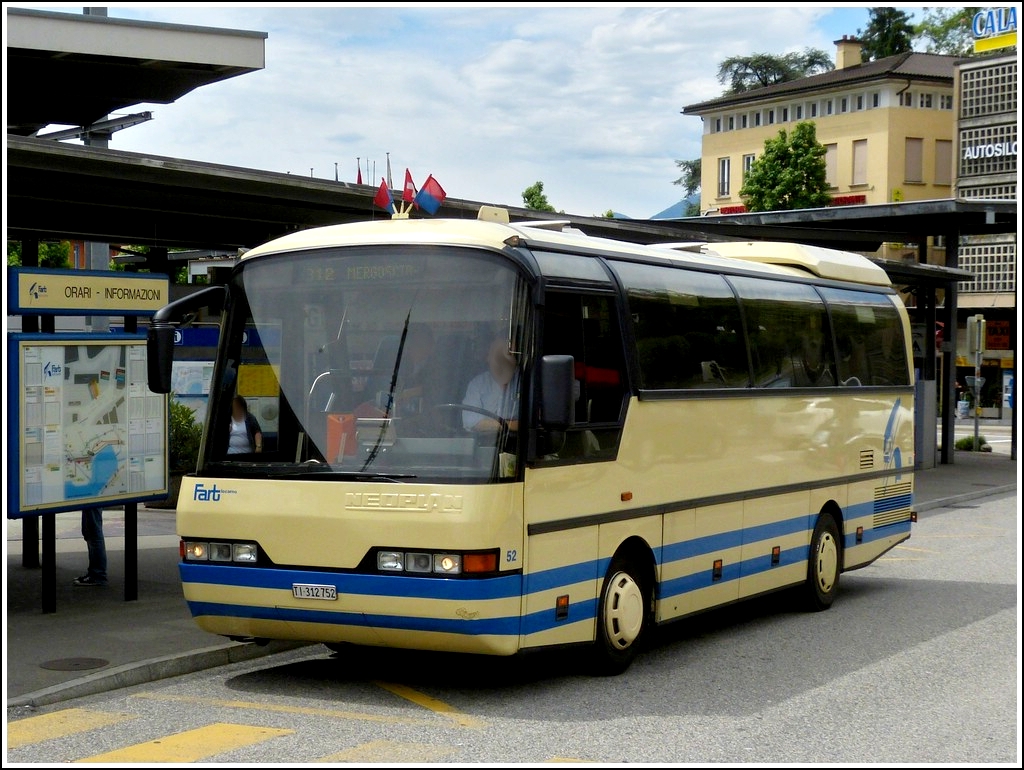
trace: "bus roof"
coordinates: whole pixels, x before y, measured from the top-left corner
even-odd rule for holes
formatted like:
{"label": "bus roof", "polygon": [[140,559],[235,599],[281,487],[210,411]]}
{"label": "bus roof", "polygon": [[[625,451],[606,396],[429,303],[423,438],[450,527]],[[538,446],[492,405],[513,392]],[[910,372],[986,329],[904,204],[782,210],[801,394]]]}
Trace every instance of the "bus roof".
{"label": "bus roof", "polygon": [[892,285],[885,272],[862,255],[793,243],[765,242],[729,242],[704,244],[695,254],[695,244],[686,244],[684,251],[677,245],[645,245],[588,236],[575,229],[555,230],[532,223],[507,223],[461,219],[383,219],[307,229],[278,238],[247,251],[241,259],[247,260],[272,254],[345,246],[372,245],[452,245],[485,247],[501,249],[509,245],[522,245],[535,250],[550,249],[587,254],[618,255],[641,261],[645,258],[662,263],[666,260],[712,269],[737,269],[779,276],[813,275],[823,279],[882,286]]}

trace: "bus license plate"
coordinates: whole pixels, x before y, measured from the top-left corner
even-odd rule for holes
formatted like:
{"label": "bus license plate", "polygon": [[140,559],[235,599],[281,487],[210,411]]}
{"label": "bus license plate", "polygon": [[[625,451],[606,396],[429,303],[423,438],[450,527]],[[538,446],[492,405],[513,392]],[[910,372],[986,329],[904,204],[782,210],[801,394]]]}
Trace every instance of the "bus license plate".
{"label": "bus license plate", "polygon": [[335,586],[330,585],[308,584],[293,584],[292,589],[294,598],[305,599],[332,600],[337,600],[337,590]]}

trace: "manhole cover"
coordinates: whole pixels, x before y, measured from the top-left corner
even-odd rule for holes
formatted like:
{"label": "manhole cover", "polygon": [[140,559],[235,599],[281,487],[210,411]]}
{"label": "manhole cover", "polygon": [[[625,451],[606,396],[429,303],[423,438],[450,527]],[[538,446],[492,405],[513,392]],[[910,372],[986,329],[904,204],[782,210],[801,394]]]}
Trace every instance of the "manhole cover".
{"label": "manhole cover", "polygon": [[47,661],[40,664],[40,668],[59,671],[75,671],[95,669],[103,667],[109,664],[108,660],[98,658],[80,657],[72,657]]}

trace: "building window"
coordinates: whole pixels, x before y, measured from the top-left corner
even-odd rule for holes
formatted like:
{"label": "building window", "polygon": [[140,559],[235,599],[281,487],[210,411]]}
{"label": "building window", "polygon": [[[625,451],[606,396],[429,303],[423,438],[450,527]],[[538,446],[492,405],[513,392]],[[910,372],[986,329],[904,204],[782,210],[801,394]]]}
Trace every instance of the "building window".
{"label": "building window", "polygon": [[796,105],[794,108],[794,114],[795,120],[803,120],[803,105]]}
{"label": "building window", "polygon": [[718,158],[718,197],[729,197],[730,193],[730,166],[731,168],[730,157]]}
{"label": "building window", "polygon": [[743,156],[742,161],[742,166],[744,180],[746,178],[750,171],[755,158],[755,154],[748,154]]}
{"label": "building window", "polygon": [[1016,289],[1017,262],[1016,257],[1016,243],[1011,240],[1002,242],[960,243],[958,250],[958,267],[969,271],[975,276],[972,280],[959,283],[959,291],[963,293],[1013,293]]}
{"label": "building window", "polygon": [[865,109],[865,99],[864,95],[858,95],[856,98],[856,110],[860,111]]}
{"label": "building window", "polygon": [[722,123],[721,118],[715,118],[713,132],[721,132],[722,128]]}
{"label": "building window", "polygon": [[811,102],[809,105],[809,118],[816,118],[818,114],[818,106],[817,102]]}
{"label": "building window", "polygon": [[757,111],[753,113],[754,118],[753,123],[755,127],[761,126],[761,111]]}
{"label": "building window", "polygon": [[848,97],[842,97],[840,100],[840,113],[844,113],[848,112]]}
{"label": "building window", "polygon": [[833,115],[833,99],[829,99],[825,101],[825,115]]}
{"label": "building window", "polygon": [[952,110],[953,106],[953,96],[948,94],[944,94],[939,96],[939,108],[942,110]]}
{"label": "building window", "polygon": [[789,108],[784,106],[781,110],[781,115],[780,122],[789,122]]}
{"label": "building window", "polygon": [[960,83],[960,116],[964,118],[1003,113],[1017,113],[1017,62],[1003,64],[991,65],[961,70]]}
{"label": "building window", "polygon": [[880,95],[877,91],[871,94],[871,104],[872,108],[878,108],[880,104]]}
{"label": "building window", "polygon": [[747,114],[742,114],[740,117],[741,128],[745,130],[748,126],[748,118]]}
{"label": "building window", "polygon": [[900,106],[911,107],[913,106],[913,93],[909,91],[905,91],[900,94],[899,102]]}
{"label": "building window", "polygon": [[837,178],[837,144],[825,144],[826,152],[825,160],[826,162],[826,179],[830,187],[834,188],[838,187]]}
{"label": "building window", "polygon": [[950,185],[952,182],[952,141],[948,140],[936,140],[935,145],[935,183],[941,185]]}
{"label": "building window", "polygon": [[852,185],[867,185],[867,139],[853,141],[853,152]]}
{"label": "building window", "polygon": [[933,107],[933,94],[929,93],[921,93],[919,99],[919,104],[921,108],[927,108],[929,109]]}
{"label": "building window", "polygon": [[727,122],[728,130],[732,131],[735,127],[735,116],[728,116]]}
{"label": "building window", "polygon": [[775,120],[775,110],[770,108],[767,112],[767,122],[769,125],[774,124]]}
{"label": "building window", "polygon": [[912,183],[919,183],[923,182],[923,139],[907,137],[905,140],[905,182]]}

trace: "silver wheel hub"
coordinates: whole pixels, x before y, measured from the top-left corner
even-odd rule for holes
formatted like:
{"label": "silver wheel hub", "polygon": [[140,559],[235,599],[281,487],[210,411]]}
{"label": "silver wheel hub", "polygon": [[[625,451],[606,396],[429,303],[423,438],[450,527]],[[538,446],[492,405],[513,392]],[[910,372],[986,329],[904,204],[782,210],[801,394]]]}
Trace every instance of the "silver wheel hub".
{"label": "silver wheel hub", "polygon": [[627,572],[616,572],[609,581],[604,600],[604,616],[603,620],[607,637],[612,646],[621,650],[627,649],[639,636],[643,626],[645,608],[643,592],[640,585]]}

